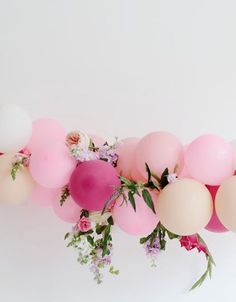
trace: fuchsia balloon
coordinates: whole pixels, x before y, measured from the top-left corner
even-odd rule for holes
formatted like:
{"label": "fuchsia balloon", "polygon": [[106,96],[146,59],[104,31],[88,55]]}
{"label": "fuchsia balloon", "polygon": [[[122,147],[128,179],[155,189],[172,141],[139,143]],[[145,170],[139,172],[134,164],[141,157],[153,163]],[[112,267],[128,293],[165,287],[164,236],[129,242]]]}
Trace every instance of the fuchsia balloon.
{"label": "fuchsia balloon", "polygon": [[27,149],[31,152],[38,151],[36,150],[40,148],[43,146],[47,146],[48,143],[55,142],[63,142],[65,141],[66,133],[65,129],[63,127],[57,120],[49,118],[40,118],[42,119],[35,120],[33,123],[33,129],[32,136],[27,146]]}
{"label": "fuchsia balloon", "polygon": [[93,160],[91,161],[83,162],[77,166],[72,175],[69,184],[69,189],[72,197],[81,207],[90,211],[98,211],[102,210],[106,202],[115,191],[115,188],[120,186],[121,184],[118,178],[118,175],[116,170],[111,164],[101,160]]}
{"label": "fuchsia balloon", "polygon": [[117,168],[119,174],[127,178],[132,178],[132,172],[134,172],[135,167],[134,156],[134,152],[136,148],[139,141],[139,139],[137,138],[127,138],[122,140],[121,140],[116,150],[117,153],[119,157],[118,159]]}
{"label": "fuchsia balloon", "polygon": [[54,200],[52,202],[52,207],[55,213],[58,217],[64,221],[71,223],[77,223],[80,218],[81,210],[82,210],[80,206],[76,203],[74,201],[70,196],[67,198],[62,206],[60,204],[60,198],[61,192],[58,193],[58,194],[54,196]]}
{"label": "fuchsia balloon", "polygon": [[213,205],[214,207],[212,216],[208,224],[205,228],[206,229],[209,231],[217,233],[227,232],[228,231],[223,225],[220,221],[217,215],[215,208],[215,197],[217,192],[219,188],[219,186],[210,186],[206,185],[207,188],[211,194],[213,201]]}
{"label": "fuchsia balloon", "polygon": [[37,185],[31,194],[30,199],[32,202],[42,207],[50,207],[53,200],[58,193],[58,189],[51,189],[43,187],[39,185]]}
{"label": "fuchsia balloon", "polygon": [[234,158],[233,151],[231,145],[222,138],[218,136],[214,135],[203,135],[194,140],[189,146],[186,152],[185,159],[186,166],[188,171],[192,178],[206,184],[211,185],[219,185],[226,179],[234,174]]}
{"label": "fuchsia balloon", "polygon": [[176,166],[178,166],[178,171],[181,171],[183,164],[183,155],[184,157],[183,147],[180,141],[173,135],[169,133],[165,132],[153,132],[143,137],[137,145],[135,152],[135,161],[137,169],[142,175],[146,179],[147,175],[145,167],[145,163],[147,163],[152,171],[159,176],[160,176],[167,167],[170,173],[173,173]]}
{"label": "fuchsia balloon", "polygon": [[60,188],[66,185],[69,181],[71,175],[76,165],[76,161],[70,156],[67,147],[63,144],[57,143],[53,143],[55,144],[46,145],[33,152],[31,156],[29,168],[32,176],[35,181],[42,186],[49,188]]}
{"label": "fuchsia balloon", "polygon": [[[123,201],[123,197],[121,196],[116,200],[115,205],[112,211],[112,215],[115,223],[117,225],[125,232],[131,235],[142,236],[150,234],[154,230],[158,223],[159,219],[157,215],[152,212],[152,211],[146,204],[142,197],[135,195],[136,209],[136,213],[129,201],[128,203]],[[151,193],[155,205],[157,200],[157,194]]]}

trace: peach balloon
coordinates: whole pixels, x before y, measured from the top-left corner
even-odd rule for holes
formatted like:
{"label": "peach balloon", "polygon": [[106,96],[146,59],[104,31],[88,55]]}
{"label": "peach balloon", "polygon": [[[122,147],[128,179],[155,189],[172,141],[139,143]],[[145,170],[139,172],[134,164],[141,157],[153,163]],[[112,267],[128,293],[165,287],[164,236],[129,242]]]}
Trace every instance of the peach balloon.
{"label": "peach balloon", "polygon": [[[117,225],[125,232],[131,235],[142,236],[148,235],[154,230],[157,225],[159,221],[158,215],[154,214],[152,210],[147,206],[142,197],[135,195],[136,211],[135,211],[130,203],[123,202],[123,197],[121,196],[116,200],[115,205],[112,211],[112,215],[115,223]],[[157,201],[157,194],[150,192],[155,206]]]}
{"label": "peach balloon", "polygon": [[116,151],[119,157],[117,165],[117,169],[120,175],[121,175],[127,178],[132,178],[132,170],[133,172],[135,166],[134,157],[134,152],[138,143],[140,139],[138,138],[130,137],[132,138],[127,138],[120,141]]}
{"label": "peach balloon", "polygon": [[215,206],[217,215],[222,224],[229,230],[235,232],[236,232],[236,176],[233,176],[223,182],[217,192],[215,200]]}
{"label": "peach balloon", "polygon": [[207,225],[212,215],[213,211],[213,204],[211,195],[205,186],[198,182],[192,179],[180,179],[175,182],[166,186],[161,192],[158,199],[157,210],[161,223],[170,231],[181,236],[186,235],[190,235],[194,234],[198,232]]}
{"label": "peach balloon", "polygon": [[183,147],[180,141],[173,135],[169,133],[165,132],[154,132],[147,135],[141,139],[137,146],[135,153],[135,161],[137,169],[142,175],[146,179],[147,175],[145,167],[145,163],[147,163],[152,171],[158,176],[160,177],[164,170],[168,168],[170,173],[173,173],[176,167],[178,167],[177,172],[181,171],[183,164],[183,155],[184,157]]}
{"label": "peach balloon", "polygon": [[15,181],[12,179],[11,174],[12,160],[14,156],[12,153],[7,155],[2,155],[0,158],[0,201],[9,203],[18,204],[27,201],[28,198],[35,186],[35,184],[27,169],[23,167],[17,173]]}

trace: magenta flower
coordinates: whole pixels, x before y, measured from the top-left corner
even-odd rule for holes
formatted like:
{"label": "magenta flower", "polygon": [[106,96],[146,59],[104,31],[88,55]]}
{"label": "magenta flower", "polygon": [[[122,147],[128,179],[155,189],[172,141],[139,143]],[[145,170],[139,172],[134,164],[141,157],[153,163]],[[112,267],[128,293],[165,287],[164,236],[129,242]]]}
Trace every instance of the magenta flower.
{"label": "magenta flower", "polygon": [[199,240],[197,235],[196,234],[194,235],[186,236],[182,236],[180,240],[181,247],[183,247],[187,250],[189,251],[195,248],[197,248],[199,252],[204,252],[207,256],[208,254],[207,249],[205,245],[201,242]]}

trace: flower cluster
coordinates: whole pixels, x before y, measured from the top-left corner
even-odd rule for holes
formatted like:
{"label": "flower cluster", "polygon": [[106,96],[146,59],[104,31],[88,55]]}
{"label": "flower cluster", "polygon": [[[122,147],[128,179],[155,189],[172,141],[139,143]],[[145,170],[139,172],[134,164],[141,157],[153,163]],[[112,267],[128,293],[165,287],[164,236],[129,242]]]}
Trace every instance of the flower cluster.
{"label": "flower cluster", "polygon": [[66,142],[67,145],[73,158],[74,158],[78,161],[81,162],[100,159],[110,163],[114,166],[117,166],[118,156],[115,150],[117,146],[117,141],[112,145],[111,146],[107,143],[100,147],[99,148],[95,146],[93,142],[89,137],[87,134],[77,131],[79,132],[72,132],[67,135]]}
{"label": "flower cluster", "polygon": [[16,178],[17,172],[23,167],[28,167],[29,165],[30,157],[30,153],[27,149],[23,149],[23,150],[16,154],[13,158],[12,162],[11,175],[13,180],[17,179]]}
{"label": "flower cluster", "polygon": [[110,273],[114,275],[118,275],[119,271],[115,269],[111,264],[112,260],[113,248],[112,242],[111,229],[113,221],[110,215],[106,222],[102,224],[97,224],[94,226],[90,218],[90,212],[83,210],[81,212],[81,216],[78,222],[76,223],[71,232],[65,235],[65,239],[69,239],[68,247],[73,247],[77,251],[78,259],[77,257],[78,262],[82,265],[89,265],[90,271],[94,274],[94,279],[98,284],[102,283],[103,276],[101,271],[107,267],[108,267]]}
{"label": "flower cluster", "polygon": [[160,239],[161,238],[157,237],[156,238],[152,244],[151,239],[147,239],[149,240],[143,245],[145,250],[146,255],[149,259],[150,258],[152,266],[155,267],[158,265],[156,264],[159,253],[161,249],[160,243]]}
{"label": "flower cluster", "polygon": [[197,234],[193,234],[195,235],[187,236],[182,236],[180,240],[181,247],[183,247],[187,250],[189,251],[196,248],[199,251],[197,252],[202,252],[206,255],[208,256],[207,248],[206,247],[204,243],[199,240],[199,238]]}

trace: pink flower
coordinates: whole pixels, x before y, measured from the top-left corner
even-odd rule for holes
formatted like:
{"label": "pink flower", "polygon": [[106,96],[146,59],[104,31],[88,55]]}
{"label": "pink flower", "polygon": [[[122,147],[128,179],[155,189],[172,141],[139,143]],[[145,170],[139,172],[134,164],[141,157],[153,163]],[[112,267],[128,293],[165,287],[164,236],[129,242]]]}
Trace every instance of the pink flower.
{"label": "pink flower", "polygon": [[207,249],[205,245],[201,242],[199,240],[197,235],[193,235],[189,236],[182,236],[180,240],[181,247],[183,247],[187,250],[189,251],[195,248],[197,248],[199,252],[204,252],[207,256],[208,254]]}
{"label": "pink flower", "polygon": [[86,232],[90,230],[91,228],[91,223],[89,219],[90,218],[85,217],[82,217],[78,222],[75,227],[75,230],[80,230],[78,231]]}

